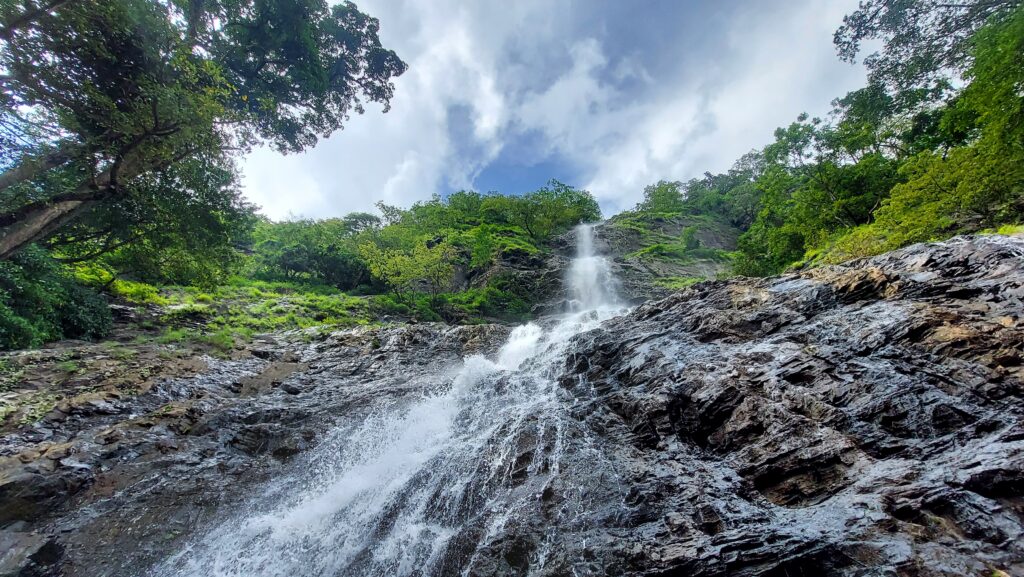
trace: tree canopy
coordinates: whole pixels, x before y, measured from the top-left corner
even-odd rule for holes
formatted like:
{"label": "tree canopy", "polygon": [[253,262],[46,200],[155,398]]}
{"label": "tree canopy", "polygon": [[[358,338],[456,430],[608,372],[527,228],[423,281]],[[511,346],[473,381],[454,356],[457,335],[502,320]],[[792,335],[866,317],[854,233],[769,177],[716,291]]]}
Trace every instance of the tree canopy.
{"label": "tree canopy", "polygon": [[962,72],[970,67],[973,56],[972,41],[974,34],[984,26],[1001,22],[1010,17],[1024,4],[1019,0],[965,0],[954,2],[943,0],[862,0],[858,9],[845,17],[843,24],[836,32],[834,39],[840,57],[851,62],[860,54],[864,42],[870,40],[882,40],[882,49],[864,58],[872,80],[889,87],[897,92],[912,88],[929,87],[950,73]]}
{"label": "tree canopy", "polygon": [[868,85],[834,100],[832,113],[823,119],[801,115],[790,125],[776,129],[772,143],[745,156],[726,174],[711,174],[685,183],[662,181],[647,187],[636,211],[653,214],[703,215],[725,221],[741,230],[733,271],[749,275],[773,275],[789,267],[875,254],[911,243],[1018,223],[1024,218],[1024,99],[1024,3],[1008,0],[974,0],[952,4],[934,1],[866,0],[846,18],[834,37],[840,56],[850,61],[858,55],[865,40],[880,40],[882,49],[864,59],[870,73]]}
{"label": "tree canopy", "polygon": [[[104,218],[130,207],[136,212],[119,216],[133,224],[141,213],[159,212],[161,203],[177,205],[170,215],[220,214],[222,220],[247,211],[235,188],[234,156],[263,141],[286,153],[303,150],[341,127],[352,112],[363,113],[364,102],[381,103],[386,111],[393,93],[392,79],[405,71],[405,64],[378,40],[379,23],[348,2],[331,6],[324,0],[95,0],[7,2],[0,3],[0,60],[1,138],[5,146],[0,177],[0,258],[8,258],[28,244],[46,240],[72,222],[87,220],[85,237],[107,247],[135,242],[151,234],[147,226],[117,227]],[[196,229],[205,222],[218,227],[217,217],[190,223]]]}

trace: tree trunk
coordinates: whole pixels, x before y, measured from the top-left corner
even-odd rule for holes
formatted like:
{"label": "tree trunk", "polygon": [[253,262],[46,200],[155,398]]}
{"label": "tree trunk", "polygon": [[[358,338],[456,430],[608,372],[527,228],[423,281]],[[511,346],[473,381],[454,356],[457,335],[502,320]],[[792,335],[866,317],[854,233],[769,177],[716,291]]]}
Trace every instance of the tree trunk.
{"label": "tree trunk", "polygon": [[97,200],[66,200],[44,205],[30,213],[23,219],[0,232],[0,260],[7,260],[29,244],[43,239],[77,216],[86,208],[93,204]]}
{"label": "tree trunk", "polygon": [[27,205],[0,217],[1,222],[7,217],[0,232],[0,260],[6,260],[30,244],[44,239],[58,229],[78,216],[92,205],[108,198],[116,192],[118,180],[127,180],[142,173],[143,166],[137,154],[128,153],[118,162],[95,177],[80,184],[75,190],[63,195],[59,195],[50,201]]}
{"label": "tree trunk", "polygon": [[79,150],[79,146],[72,144],[65,144],[48,153],[33,157],[26,158],[16,166],[0,174],[0,192],[11,186],[33,178],[46,171],[60,166],[70,161]]}

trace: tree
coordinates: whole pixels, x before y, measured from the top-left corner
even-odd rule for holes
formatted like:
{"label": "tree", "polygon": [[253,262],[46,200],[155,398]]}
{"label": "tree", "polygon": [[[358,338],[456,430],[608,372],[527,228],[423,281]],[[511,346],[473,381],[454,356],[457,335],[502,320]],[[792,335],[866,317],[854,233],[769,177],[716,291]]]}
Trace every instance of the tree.
{"label": "tree", "polygon": [[209,158],[197,157],[184,160],[164,170],[140,176],[119,196],[91,205],[80,215],[40,243],[62,262],[78,262],[100,260],[114,269],[137,277],[148,282],[211,285],[221,281],[239,261],[237,248],[247,242],[255,217],[255,207],[243,200],[232,168],[211,164]]}
{"label": "tree", "polygon": [[844,17],[844,24],[835,32],[834,41],[841,58],[852,62],[861,51],[863,42],[881,38],[883,46],[881,50],[868,56],[865,60],[872,81],[898,92],[911,88],[932,87],[948,73],[962,71],[969,67],[971,62],[970,40],[974,33],[987,24],[999,22],[1009,17],[1024,4],[1019,0],[963,0],[952,2],[945,0],[862,0],[857,10]]}
{"label": "tree", "polygon": [[348,233],[353,235],[381,228],[382,223],[381,219],[375,215],[362,212],[355,212],[345,215],[341,220],[342,224]]}
{"label": "tree", "polygon": [[667,213],[678,213],[684,209],[684,199],[682,191],[682,183],[662,180],[653,185],[648,185],[644,190],[644,200],[638,204],[635,210],[644,212]]}
{"label": "tree", "polygon": [[[0,98],[5,106],[0,118],[2,140],[15,147],[3,156],[0,258],[8,258],[28,244],[43,240],[100,205],[109,205],[130,197],[145,199],[145,181],[175,170],[182,162],[197,161],[192,170],[216,166],[230,171],[232,156],[264,141],[285,152],[301,151],[342,126],[352,112],[363,113],[362,101],[379,102],[386,110],[394,89],[391,80],[405,71],[405,64],[392,52],[381,47],[378,37],[379,24],[348,2],[330,7],[325,0],[217,0],[164,2],[155,0],[36,1],[1,3],[0,56]],[[231,194],[222,187],[203,187],[201,178],[192,180],[198,194]]]}
{"label": "tree", "polygon": [[256,269],[258,275],[271,280],[281,279],[331,285],[343,290],[355,289],[369,280],[369,269],[358,251],[359,233],[353,233],[352,223],[372,223],[376,217],[356,214],[352,219],[299,220],[274,223],[266,220],[259,223],[254,234]]}
{"label": "tree", "polygon": [[546,186],[536,191],[517,197],[490,197],[491,207],[485,201],[484,210],[490,208],[501,214],[506,222],[520,227],[527,232],[534,241],[543,241],[555,234],[563,232],[580,223],[597,221],[601,219],[600,206],[588,191],[581,190],[552,179]]}
{"label": "tree", "polygon": [[456,250],[446,241],[439,242],[424,242],[416,245],[411,255],[411,262],[414,272],[415,282],[425,283],[430,293],[432,301],[436,303],[439,294],[451,288],[452,280],[454,273],[454,260],[456,256]]}
{"label": "tree", "polygon": [[911,157],[900,169],[905,181],[894,187],[889,198],[875,212],[874,222],[860,227],[839,241],[825,258],[830,261],[875,254],[914,242],[937,240],[954,234],[1020,222],[1024,215],[1024,98],[1019,91],[1024,78],[1024,9],[1020,9],[1011,17],[981,29],[971,41],[972,66],[964,73],[970,83],[944,111],[941,122],[947,127],[965,117],[980,127],[972,140],[947,150],[925,150]]}
{"label": "tree", "polygon": [[368,242],[359,246],[361,256],[366,260],[373,276],[386,284],[399,301],[407,301],[408,294],[426,287],[435,303],[439,294],[450,288],[454,270],[454,261],[456,253],[452,246],[446,241],[435,242],[431,239],[423,237],[409,250],[383,248]]}

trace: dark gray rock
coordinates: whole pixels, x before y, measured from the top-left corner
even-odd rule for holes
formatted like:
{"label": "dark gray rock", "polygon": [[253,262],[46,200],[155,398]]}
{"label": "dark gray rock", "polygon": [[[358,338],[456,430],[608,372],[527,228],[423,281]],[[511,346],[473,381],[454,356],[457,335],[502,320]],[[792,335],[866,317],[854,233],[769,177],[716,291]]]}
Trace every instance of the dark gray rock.
{"label": "dark gray rock", "polygon": [[[49,424],[54,433],[41,440],[30,426],[4,436],[0,458],[0,546],[0,575],[133,576],[181,546],[182,540],[226,507],[245,499],[253,487],[271,479],[286,460],[314,446],[339,418],[364,416],[380,399],[407,397],[468,354],[492,354],[509,333],[506,327],[487,325],[453,327],[436,323],[341,331],[310,345],[301,333],[259,343],[259,357],[237,361],[207,360],[210,368],[198,377],[163,382],[144,394],[118,400],[119,411],[109,410],[106,404],[87,401],[67,412],[70,418]],[[275,381],[287,394],[278,394]]]}
{"label": "dark gray rock", "polygon": [[1024,350],[1024,238],[991,237],[957,238],[944,243],[915,246],[867,260],[770,279],[707,282],[639,308],[587,336],[567,366],[564,385],[585,399],[596,391],[598,401],[583,417],[627,444],[622,448],[637,517],[615,529],[627,537],[619,545],[626,573],[642,575],[925,575],[932,576],[989,575],[997,569],[1016,575],[1024,566],[1024,384],[1019,352]]}

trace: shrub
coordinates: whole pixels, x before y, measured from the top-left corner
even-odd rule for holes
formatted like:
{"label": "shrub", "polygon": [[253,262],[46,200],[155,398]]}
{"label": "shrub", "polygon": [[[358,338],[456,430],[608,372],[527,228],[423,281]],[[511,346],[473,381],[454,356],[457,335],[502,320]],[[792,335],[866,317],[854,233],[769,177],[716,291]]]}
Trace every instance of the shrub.
{"label": "shrub", "polygon": [[167,300],[161,296],[157,287],[145,283],[121,279],[111,282],[110,289],[111,293],[130,302],[138,304],[150,304],[163,305],[167,304]]}
{"label": "shrub", "polygon": [[656,280],[656,284],[672,290],[681,290],[695,284],[707,280],[703,277],[664,277]]}
{"label": "shrub", "polygon": [[0,262],[0,348],[11,349],[38,346],[46,342],[66,338],[96,339],[108,333],[113,322],[105,300],[95,292],[77,283],[67,271],[44,251],[36,247],[29,247],[10,260]]}
{"label": "shrub", "polygon": [[67,298],[60,309],[62,330],[63,335],[67,337],[82,338],[93,340],[101,338],[108,334],[112,326],[112,319],[108,303],[102,296],[86,287],[79,285],[68,279],[65,287]]}

